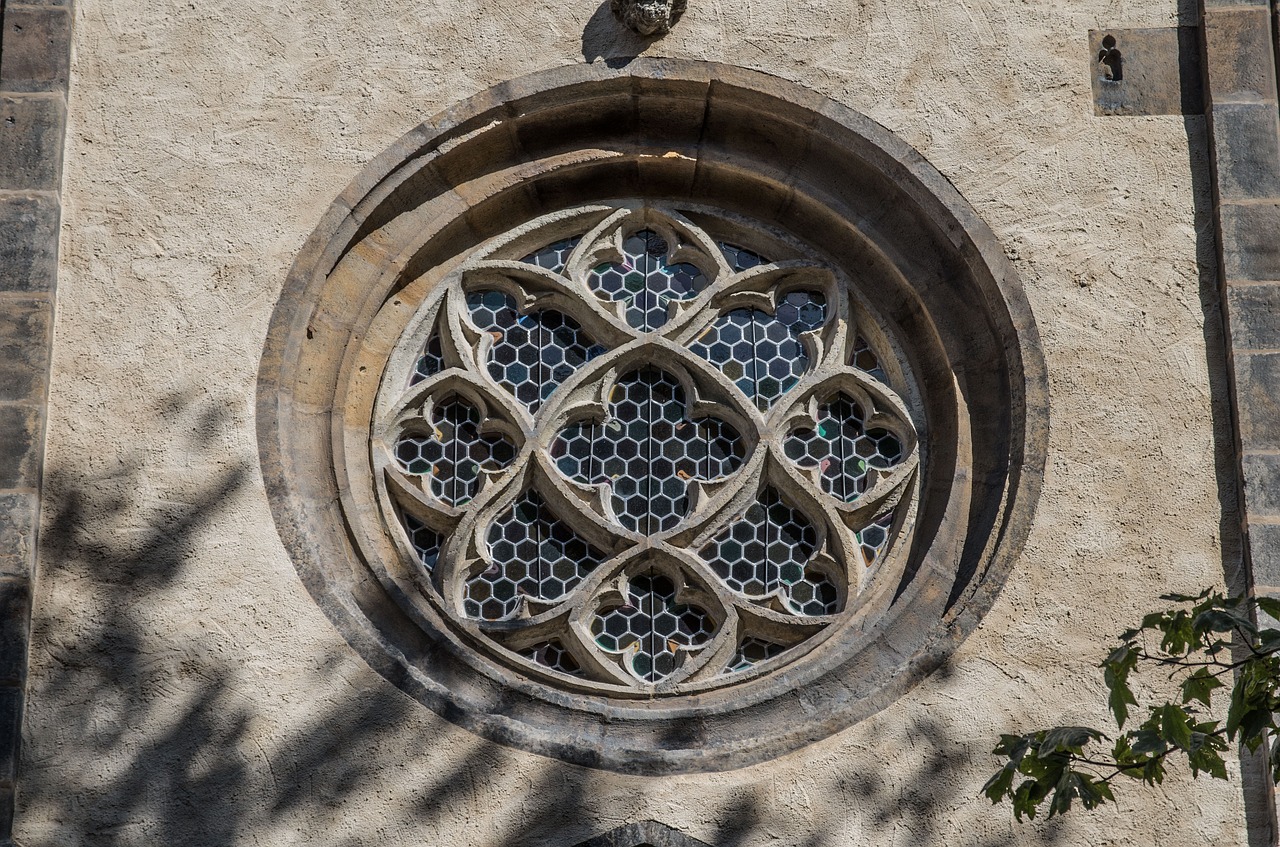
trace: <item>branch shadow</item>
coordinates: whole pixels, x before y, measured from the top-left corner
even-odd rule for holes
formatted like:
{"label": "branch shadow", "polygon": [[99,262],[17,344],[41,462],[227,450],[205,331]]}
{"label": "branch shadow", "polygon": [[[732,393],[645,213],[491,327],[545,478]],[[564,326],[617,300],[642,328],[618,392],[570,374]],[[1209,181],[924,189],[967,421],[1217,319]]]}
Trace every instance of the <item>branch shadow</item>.
{"label": "branch shadow", "polygon": [[[315,672],[315,687],[328,693],[305,718],[265,731],[274,714],[267,688],[246,687],[237,651],[218,644],[197,610],[179,639],[155,623],[158,606],[194,608],[187,580],[193,560],[207,563],[211,551],[204,536],[255,483],[253,456],[230,460],[218,443],[233,426],[224,411],[187,397],[171,399],[167,417],[187,434],[190,466],[204,472],[177,496],[149,497],[147,461],[135,458],[116,470],[90,478],[70,469],[51,469],[46,482],[49,502],[41,555],[44,583],[32,637],[41,655],[31,685],[41,718],[29,727],[19,788],[19,821],[31,813],[34,826],[17,829],[24,847],[158,845],[205,847],[260,843],[301,819],[318,821],[287,843],[336,845],[429,844],[424,838],[389,834],[358,802],[379,789],[387,746],[403,741],[402,727],[422,713],[417,701],[386,684],[363,689],[330,685],[350,655],[335,655]],[[602,807],[624,795],[642,819],[660,819],[662,778],[627,777],[544,760],[528,769],[530,757],[473,736],[465,750],[443,755],[437,738],[422,737],[422,757],[437,757],[397,809],[401,824],[425,833],[463,808],[498,808],[483,827],[450,835],[448,843],[489,847],[572,847],[610,830]],[[922,718],[909,730],[918,754],[889,772],[872,761],[848,761],[843,772],[815,787],[818,812],[799,822],[801,847],[880,842],[882,832],[920,845],[945,843],[948,816],[960,805],[986,802],[961,790],[983,765],[938,719]],[[776,843],[777,770],[766,764],[743,776],[742,788],[717,792],[722,801],[679,810],[702,823],[691,836],[720,847]],[[1011,829],[1003,822],[994,837],[965,840],[981,847],[1015,843]],[[1053,843],[1053,833],[1018,832],[1017,844]],[[518,797],[501,790],[528,770]],[[63,745],[84,758],[79,768],[68,767]],[[795,780],[812,776],[789,764]],[[330,827],[322,821],[336,819],[350,824]]]}

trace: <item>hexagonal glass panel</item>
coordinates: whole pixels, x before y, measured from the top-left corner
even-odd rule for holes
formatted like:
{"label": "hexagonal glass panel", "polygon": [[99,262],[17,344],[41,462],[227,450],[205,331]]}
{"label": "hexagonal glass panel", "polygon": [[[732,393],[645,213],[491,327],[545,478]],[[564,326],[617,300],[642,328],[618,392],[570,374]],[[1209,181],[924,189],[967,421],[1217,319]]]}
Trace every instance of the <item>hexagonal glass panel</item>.
{"label": "hexagonal glass panel", "polygon": [[537,226],[496,239],[442,281],[419,306],[419,322],[383,403],[374,454],[393,513],[400,515],[404,555],[427,578],[430,603],[515,668],[546,683],[657,696],[754,680],[750,668],[800,662],[818,641],[813,637],[856,607],[852,600],[878,579],[893,582],[900,541],[911,527],[919,452],[909,407],[890,384],[889,349],[866,340],[884,338],[846,280],[793,245],[721,221],[714,236],[679,209],[644,205],[592,208],[553,219],[555,234],[535,249]]}
{"label": "hexagonal glass panel", "polygon": [[510,617],[518,611],[525,599],[548,603],[556,601],[578,585],[602,560],[602,555],[555,515],[536,491],[528,491],[491,524],[486,538],[491,566],[465,582],[464,590],[464,609],[469,617],[498,620]]}
{"label": "hexagonal glass panel", "polygon": [[731,474],[742,462],[744,450],[737,432],[728,424],[711,416],[690,421],[683,386],[671,375],[651,366],[624,375],[612,389],[607,416],[602,424],[578,423],[566,428],[553,444],[551,452],[561,473],[580,482],[604,484],[612,490],[613,513],[626,529],[649,533],[671,529],[685,516],[688,506],[687,487],[690,480],[716,480]]}
{"label": "hexagonal glass panel", "polygon": [[705,611],[694,605],[676,602],[676,586],[665,575],[643,574],[629,578],[627,585],[626,602],[602,609],[592,620],[591,631],[602,650],[624,656],[623,666],[640,681],[654,683],[668,677],[676,670],[687,653],[706,644],[714,632],[713,623]]}
{"label": "hexagonal glass panel", "polygon": [[492,378],[534,412],[578,367],[604,352],[604,348],[592,342],[576,321],[557,311],[543,311],[522,315],[517,311],[514,298],[500,291],[492,290],[468,294],[467,303],[472,321],[477,327],[490,333],[494,339],[487,357],[487,369]]}

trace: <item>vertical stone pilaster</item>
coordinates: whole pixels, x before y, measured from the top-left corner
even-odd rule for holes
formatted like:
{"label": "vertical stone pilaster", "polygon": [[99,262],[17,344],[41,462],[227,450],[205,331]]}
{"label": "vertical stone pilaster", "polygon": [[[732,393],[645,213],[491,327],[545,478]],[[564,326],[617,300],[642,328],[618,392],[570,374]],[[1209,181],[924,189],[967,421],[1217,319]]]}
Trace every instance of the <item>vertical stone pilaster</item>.
{"label": "vertical stone pilaster", "polygon": [[[1280,107],[1278,103],[1274,0],[1200,0],[1206,114],[1210,133],[1219,274],[1241,486],[1240,503],[1246,572],[1257,595],[1280,596]],[[1278,834],[1274,791],[1264,756],[1243,755],[1250,847],[1276,846]]]}
{"label": "vertical stone pilaster", "polygon": [[0,1],[0,845],[11,844],[29,644],[31,587],[34,575],[57,267],[62,159],[66,120],[72,8],[65,0]]}

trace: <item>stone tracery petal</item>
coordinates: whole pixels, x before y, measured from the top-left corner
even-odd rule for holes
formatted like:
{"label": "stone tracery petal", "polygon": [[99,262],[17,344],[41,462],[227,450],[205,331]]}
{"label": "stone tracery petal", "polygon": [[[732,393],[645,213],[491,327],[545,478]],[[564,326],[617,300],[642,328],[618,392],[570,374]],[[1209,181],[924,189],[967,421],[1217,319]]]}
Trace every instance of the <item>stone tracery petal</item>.
{"label": "stone tracery petal", "polygon": [[[579,287],[586,307],[600,309],[616,301],[637,345],[659,333],[695,339],[662,355],[696,356],[718,368],[762,414],[803,380],[809,396],[828,368],[843,364],[825,353],[812,362],[802,335],[840,333],[848,318],[842,296],[830,301],[822,286],[807,288],[794,277],[796,262],[772,265],[763,254],[694,232],[686,219],[679,223],[690,242],[675,248],[653,229],[635,228],[633,214],[608,219],[596,235],[566,237],[524,255],[520,260],[564,281],[528,273],[496,288],[483,276],[463,277],[454,302],[465,303],[476,336],[454,340],[455,349],[469,348],[474,364],[534,415],[534,427],[562,427],[548,446],[557,471],[578,483],[608,486],[616,519],[627,529],[644,534],[671,531],[688,512],[690,483],[730,478],[744,462],[740,435],[702,400],[696,418],[678,380],[651,364],[611,377],[597,365],[572,380],[586,386],[601,373],[614,382],[603,422],[563,425],[563,411],[538,412],[572,374],[607,350],[590,339],[575,319],[539,303],[549,297],[569,308],[565,293]],[[488,568],[455,568],[467,617],[522,626],[516,615],[529,601],[546,610],[567,598],[575,605],[595,603],[592,592],[568,596],[606,556],[572,534],[533,489],[520,493],[507,482],[499,517],[489,525]],[[776,522],[788,528],[793,553],[774,563],[775,539],[761,538],[760,574],[737,573],[752,556],[715,553],[698,578],[724,584],[721,605],[755,607],[772,595],[772,609],[759,610],[773,625],[827,618],[840,610],[845,594],[856,591],[855,577],[844,588],[829,557],[814,559],[818,537],[803,518]],[[809,440],[825,448],[822,456],[795,455],[805,429],[791,425],[784,446],[801,467],[817,467],[819,487],[844,503],[865,492],[869,468],[888,469],[906,456],[890,431],[866,425],[869,415],[848,397],[827,402],[820,409]],[[641,628],[611,647],[593,639],[569,638],[578,650],[619,656],[633,685],[654,685],[672,676],[686,651],[707,645],[718,624],[706,615],[683,636],[679,625],[666,634],[669,613],[655,611]],[[779,641],[756,634],[723,640],[719,633],[715,673],[724,674],[775,657],[808,637],[803,629]],[[593,678],[592,664],[580,665],[558,639],[543,640],[516,652],[552,672]],[[593,627],[651,604],[680,606],[674,620],[694,613],[642,580],[668,577],[631,575],[626,582],[646,597],[601,608]],[[870,566],[891,544],[891,509],[850,535],[858,560]],[[438,329],[424,341],[410,386],[432,379],[445,368]],[[584,549],[543,557],[541,535],[554,536],[559,525]],[[593,238],[622,244],[622,261],[591,263]],[[791,509],[773,489],[767,487],[755,509],[766,514]],[[710,546],[727,550],[749,518],[745,513]],[[712,278],[681,258],[695,257],[713,244],[717,254],[696,261],[721,268]],[[861,337],[849,363],[880,365]],[[502,260],[481,259],[476,265],[500,274],[517,274]],[[462,496],[440,483],[459,505],[466,502],[467,474],[454,471]],[[432,471],[447,476],[448,463],[436,458]],[[779,420],[793,420],[796,413],[778,408]],[[752,525],[769,535],[769,517]],[[440,320],[450,333],[466,326]],[[518,540],[504,537],[517,527],[525,532]],[[754,485],[760,466],[741,485]],[[704,317],[687,311],[695,300]],[[529,291],[520,301],[506,291]]]}

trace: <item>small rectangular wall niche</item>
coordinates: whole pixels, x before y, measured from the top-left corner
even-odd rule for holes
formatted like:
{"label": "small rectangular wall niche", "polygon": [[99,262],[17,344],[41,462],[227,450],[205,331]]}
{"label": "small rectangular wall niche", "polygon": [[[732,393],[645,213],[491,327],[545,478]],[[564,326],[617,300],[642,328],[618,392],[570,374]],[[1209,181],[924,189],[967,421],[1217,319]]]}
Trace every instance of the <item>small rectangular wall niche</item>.
{"label": "small rectangular wall niche", "polygon": [[1093,90],[1095,114],[1101,116],[1124,115],[1203,114],[1203,100],[1196,26],[1158,28],[1090,30],[1089,35],[1090,54],[1088,58]]}

